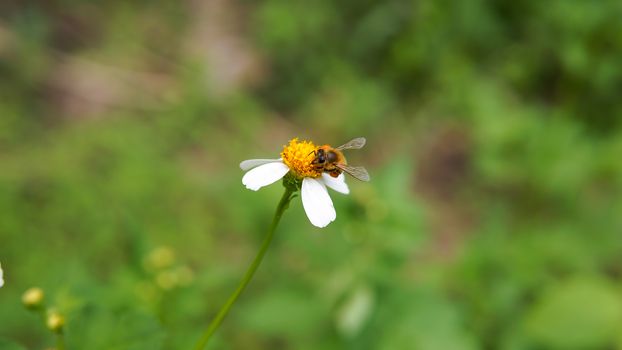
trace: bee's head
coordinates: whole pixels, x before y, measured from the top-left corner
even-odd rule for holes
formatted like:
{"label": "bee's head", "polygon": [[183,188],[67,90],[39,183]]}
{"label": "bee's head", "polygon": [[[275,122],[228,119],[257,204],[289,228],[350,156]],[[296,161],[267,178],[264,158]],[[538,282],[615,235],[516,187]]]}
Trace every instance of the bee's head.
{"label": "bee's head", "polygon": [[326,162],[326,153],[324,149],[321,148],[317,150],[316,155],[316,162],[322,164]]}

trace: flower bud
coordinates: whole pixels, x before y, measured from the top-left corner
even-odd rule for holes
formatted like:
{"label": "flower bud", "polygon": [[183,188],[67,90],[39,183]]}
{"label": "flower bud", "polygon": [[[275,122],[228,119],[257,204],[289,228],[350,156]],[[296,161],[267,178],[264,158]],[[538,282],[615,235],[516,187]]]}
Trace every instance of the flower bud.
{"label": "flower bud", "polygon": [[156,282],[159,287],[165,290],[169,290],[175,287],[177,283],[177,276],[171,271],[163,271],[156,276]]}
{"label": "flower bud", "polygon": [[146,269],[150,271],[155,271],[163,269],[168,267],[172,265],[175,261],[175,255],[174,251],[170,248],[166,246],[162,246],[154,249],[146,256],[143,262]]}
{"label": "flower bud", "polygon": [[34,309],[41,307],[43,303],[44,297],[44,293],[42,289],[37,287],[33,287],[25,291],[22,296],[22,302],[27,308]]}
{"label": "flower bud", "polygon": [[48,329],[56,333],[60,333],[62,332],[65,321],[64,317],[59,313],[55,311],[49,311],[46,320],[46,325]]}

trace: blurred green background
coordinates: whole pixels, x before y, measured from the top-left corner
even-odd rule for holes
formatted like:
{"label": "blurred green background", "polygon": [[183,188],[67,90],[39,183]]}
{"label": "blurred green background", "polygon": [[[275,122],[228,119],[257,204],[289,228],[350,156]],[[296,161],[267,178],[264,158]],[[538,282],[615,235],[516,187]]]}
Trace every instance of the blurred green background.
{"label": "blurred green background", "polygon": [[253,193],[241,186],[241,159],[276,157],[290,137],[337,145],[360,135],[369,139],[365,149],[348,153],[351,164],[367,166],[373,181],[363,184],[350,179],[351,196],[332,193],[338,219],[323,230],[310,225],[297,198],[286,213],[260,270],[217,334],[209,349],[467,349],[622,349],[622,31],[622,2],[612,1],[534,0],[413,1],[325,0],[203,1],[77,0],[31,1],[4,0],[0,6],[0,258],[7,282],[0,292],[0,336],[34,350],[54,346],[54,338],[35,314],[24,309],[19,298],[28,287],[39,286],[46,292],[46,303],[65,314],[68,349],[189,349],[235,287],[259,246],[283,188],[277,184]]}

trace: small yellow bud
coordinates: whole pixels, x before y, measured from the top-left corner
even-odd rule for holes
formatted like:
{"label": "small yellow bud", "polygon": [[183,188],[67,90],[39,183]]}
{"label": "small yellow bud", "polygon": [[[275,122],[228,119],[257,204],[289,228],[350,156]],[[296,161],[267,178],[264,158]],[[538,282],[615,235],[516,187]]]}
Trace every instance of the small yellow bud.
{"label": "small yellow bud", "polygon": [[55,311],[49,311],[47,316],[46,323],[48,329],[56,333],[61,333],[64,325],[65,324],[65,320],[63,316],[57,312]]}
{"label": "small yellow bud", "polygon": [[177,276],[174,272],[170,271],[163,271],[156,276],[156,282],[159,287],[165,290],[169,290],[173,288],[177,285]]}
{"label": "small yellow bud", "polygon": [[22,296],[22,303],[28,308],[34,309],[39,307],[42,305],[44,297],[44,293],[42,289],[37,287],[33,287],[25,291]]}
{"label": "small yellow bud", "polygon": [[172,289],[176,287],[187,286],[193,282],[194,278],[194,274],[192,270],[186,266],[181,266],[176,268],[163,271],[158,274],[155,279],[156,284],[162,289],[167,290]]}
{"label": "small yellow bud", "polygon": [[143,263],[146,269],[152,271],[156,271],[171,266],[175,261],[175,256],[174,252],[171,248],[164,246],[155,249],[150,252],[145,258]]}

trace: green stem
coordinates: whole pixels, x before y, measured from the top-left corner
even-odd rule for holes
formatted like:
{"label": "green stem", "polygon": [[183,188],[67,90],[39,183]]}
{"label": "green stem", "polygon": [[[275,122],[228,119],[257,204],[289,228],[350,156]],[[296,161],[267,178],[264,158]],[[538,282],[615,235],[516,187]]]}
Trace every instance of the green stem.
{"label": "green stem", "polygon": [[56,338],[57,336],[56,343],[56,350],[65,350],[64,334],[62,332],[58,332]]}
{"label": "green stem", "polygon": [[287,187],[278,205],[270,227],[266,236],[254,260],[247,270],[243,278],[240,282],[237,288],[231,295],[225,304],[221,308],[219,312],[211,322],[194,349],[199,350],[204,349],[213,334],[218,328],[229,311],[240,295],[244,290],[253,277],[253,276],[260,264],[273,238],[275,230],[280,220],[292,197],[293,191]]}

